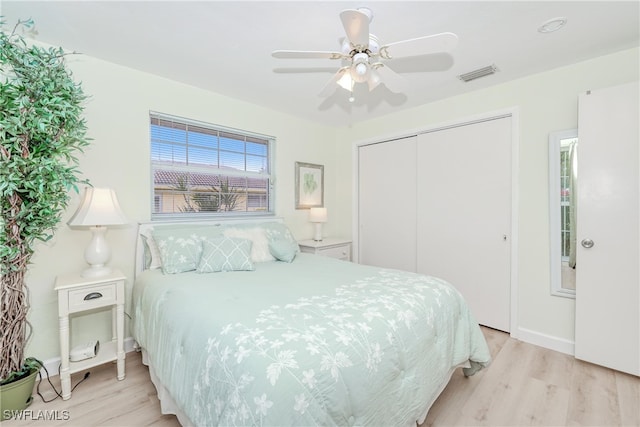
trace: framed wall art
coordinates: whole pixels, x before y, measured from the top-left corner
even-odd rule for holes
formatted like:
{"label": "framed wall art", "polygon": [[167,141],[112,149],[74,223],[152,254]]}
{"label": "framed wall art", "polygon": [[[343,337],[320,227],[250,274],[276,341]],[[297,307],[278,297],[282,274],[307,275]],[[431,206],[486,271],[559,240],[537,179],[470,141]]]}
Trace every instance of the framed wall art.
{"label": "framed wall art", "polygon": [[295,162],[295,197],[296,209],[308,209],[314,207],[324,207],[324,166],[315,164],[299,162]]}

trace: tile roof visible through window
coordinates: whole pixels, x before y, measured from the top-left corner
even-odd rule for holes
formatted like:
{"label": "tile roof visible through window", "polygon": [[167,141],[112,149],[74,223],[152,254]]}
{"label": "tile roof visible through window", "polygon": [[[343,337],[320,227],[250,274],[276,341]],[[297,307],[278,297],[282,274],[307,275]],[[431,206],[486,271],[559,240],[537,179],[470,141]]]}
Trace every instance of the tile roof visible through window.
{"label": "tile roof visible through window", "polygon": [[[192,172],[186,172],[170,170],[154,170],[154,183],[157,185],[174,186],[178,183],[180,179],[188,175],[190,184],[194,186],[209,187],[216,187],[220,186],[220,174],[212,174]],[[266,177],[264,179],[229,176],[225,176],[225,182],[228,178],[228,185],[235,187],[245,187],[245,185],[250,189],[256,188],[265,189],[268,181]]]}

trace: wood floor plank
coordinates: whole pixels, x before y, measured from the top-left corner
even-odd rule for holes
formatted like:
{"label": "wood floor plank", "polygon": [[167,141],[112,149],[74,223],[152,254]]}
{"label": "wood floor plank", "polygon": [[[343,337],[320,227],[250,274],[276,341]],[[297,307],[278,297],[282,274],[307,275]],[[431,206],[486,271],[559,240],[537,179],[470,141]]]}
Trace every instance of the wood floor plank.
{"label": "wood floor plank", "polygon": [[569,391],[558,387],[552,384],[548,384],[535,378],[528,377],[522,389],[518,391],[517,403],[513,404],[514,410],[512,416],[507,420],[514,425],[527,426],[557,426],[565,423],[569,398]]}
{"label": "wood floor plank", "polygon": [[621,425],[626,426],[640,426],[640,382],[636,376],[616,371],[614,373],[616,380],[617,392],[620,408],[620,417]]}
{"label": "wood floor plank", "polygon": [[[441,426],[608,426],[640,427],[640,378],[577,360],[570,356],[511,339],[508,334],[482,327],[493,359],[489,367],[468,378],[464,377],[460,369],[455,371],[449,383],[432,407],[422,427]],[[57,399],[45,404],[39,396],[34,395],[34,403],[28,408],[34,416],[42,411],[50,418],[57,415],[59,419],[32,419],[3,421],[2,427],[27,426],[136,426],[179,427],[176,416],[162,414],[156,392],[139,353],[128,353],[126,360],[126,379],[117,382],[115,365],[107,364],[90,369],[90,377],[75,389],[70,400]],[[56,395],[44,381],[39,388],[46,400],[51,399]],[[83,379],[84,371],[72,375],[72,386]],[[51,379],[56,388],[60,389],[59,376]]]}
{"label": "wood floor plank", "polygon": [[[150,380],[148,369],[142,364],[140,353],[127,353],[126,362],[126,378],[121,381],[116,380],[116,365],[110,363],[89,369],[90,375],[86,380],[79,384],[87,370],[73,374],[71,380],[72,386],[78,384],[70,399],[65,401],[59,398],[49,403],[44,403],[38,395],[34,395],[34,403],[27,409],[36,417],[41,410],[48,416],[58,414],[60,419],[50,419],[46,423],[41,419],[11,420],[2,422],[3,427],[22,426],[128,426],[155,425],[165,427],[178,427],[179,423],[174,415],[162,415],[155,388]],[[49,400],[56,396],[50,385],[43,381],[39,387],[44,399]],[[60,390],[59,376],[54,376],[51,380],[56,389]],[[68,419],[63,419],[66,412]]]}
{"label": "wood floor plank", "polygon": [[613,370],[576,359],[571,380],[571,397],[568,410],[567,425],[621,425],[619,401],[617,393],[616,378]]}
{"label": "wood floor plank", "polygon": [[518,398],[527,385],[528,376],[527,369],[532,362],[532,355],[522,343],[514,340],[506,341],[502,349],[484,375],[481,383],[474,391],[469,400],[461,409],[461,416],[459,423],[466,425],[477,425],[488,426],[513,424],[514,419],[518,417],[518,408],[522,405]]}

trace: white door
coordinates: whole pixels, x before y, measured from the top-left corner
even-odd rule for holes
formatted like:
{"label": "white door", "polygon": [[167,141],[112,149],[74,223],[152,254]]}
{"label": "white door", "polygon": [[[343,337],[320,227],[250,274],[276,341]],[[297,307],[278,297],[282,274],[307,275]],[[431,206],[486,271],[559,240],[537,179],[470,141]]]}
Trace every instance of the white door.
{"label": "white door", "polygon": [[388,142],[368,145],[359,147],[358,154],[358,216],[359,228],[358,251],[359,263],[415,272],[415,268],[416,174],[416,136]]}
{"label": "white door", "polygon": [[479,323],[503,331],[510,331],[510,242],[511,220],[511,117],[505,117],[424,134],[418,136],[417,241],[417,272],[440,277],[448,281],[462,293]]}
{"label": "white door", "polygon": [[612,88],[593,91],[580,96],[579,107],[577,240],[575,357],[580,359],[640,376],[640,264],[639,157],[639,86],[637,82]]}

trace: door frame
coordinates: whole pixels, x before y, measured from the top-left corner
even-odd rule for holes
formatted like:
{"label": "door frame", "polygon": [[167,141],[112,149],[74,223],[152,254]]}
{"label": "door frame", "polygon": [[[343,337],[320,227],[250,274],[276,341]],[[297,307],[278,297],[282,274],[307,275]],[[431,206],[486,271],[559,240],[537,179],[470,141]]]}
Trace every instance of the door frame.
{"label": "door frame", "polygon": [[359,148],[363,146],[390,141],[424,133],[432,132],[511,116],[511,197],[510,264],[510,336],[518,339],[518,221],[519,193],[518,189],[519,177],[518,173],[519,167],[519,107],[512,107],[507,109],[491,111],[463,118],[457,118],[449,121],[431,124],[420,128],[404,131],[397,131],[384,136],[360,140],[352,142],[352,195],[352,233],[353,237],[352,250],[353,262],[359,262],[359,168]]}

